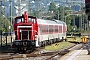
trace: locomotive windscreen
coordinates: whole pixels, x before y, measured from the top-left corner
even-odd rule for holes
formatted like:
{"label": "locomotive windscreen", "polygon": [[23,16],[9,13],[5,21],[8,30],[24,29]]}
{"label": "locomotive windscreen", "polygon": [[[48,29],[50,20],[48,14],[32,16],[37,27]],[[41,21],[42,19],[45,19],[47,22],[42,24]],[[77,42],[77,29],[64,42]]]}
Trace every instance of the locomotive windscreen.
{"label": "locomotive windscreen", "polygon": [[24,19],[22,18],[17,18],[16,23],[19,23],[24,21]]}
{"label": "locomotive windscreen", "polygon": [[[24,24],[24,18],[17,18],[16,21],[16,23],[20,23],[23,22]],[[33,18],[28,18],[28,22],[31,22],[36,23],[35,19]]]}

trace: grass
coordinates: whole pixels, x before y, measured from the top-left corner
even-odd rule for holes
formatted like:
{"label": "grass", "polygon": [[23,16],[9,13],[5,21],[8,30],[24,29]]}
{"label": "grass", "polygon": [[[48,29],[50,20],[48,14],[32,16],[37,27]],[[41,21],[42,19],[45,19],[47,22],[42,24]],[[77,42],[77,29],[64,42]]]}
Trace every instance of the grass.
{"label": "grass", "polygon": [[[67,41],[74,41],[77,40],[75,41],[80,42],[82,37],[70,37],[72,38],[67,38]],[[75,38],[75,39],[74,40],[74,38]]]}
{"label": "grass", "polygon": [[[66,47],[70,46],[71,44],[72,43],[68,42],[63,41],[63,42],[53,44],[49,46],[45,46],[45,49],[48,50],[59,50]],[[72,38],[67,38],[67,41],[71,41],[71,42],[75,41],[74,38],[74,37],[70,37]],[[77,41],[78,42],[82,41],[81,40],[81,37],[75,37]]]}
{"label": "grass", "polygon": [[45,46],[45,49],[48,50],[59,50],[65,47],[70,46],[70,43],[68,42],[63,42],[65,41],[62,42],[53,44],[49,46]]}

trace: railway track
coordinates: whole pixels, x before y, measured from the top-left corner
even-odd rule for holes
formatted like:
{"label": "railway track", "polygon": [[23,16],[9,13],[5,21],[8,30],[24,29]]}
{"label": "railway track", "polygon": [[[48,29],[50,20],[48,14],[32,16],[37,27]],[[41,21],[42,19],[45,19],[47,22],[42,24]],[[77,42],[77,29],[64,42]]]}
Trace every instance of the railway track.
{"label": "railway track", "polygon": [[77,44],[73,45],[67,48],[56,53],[52,55],[48,58],[45,60],[50,60],[56,56],[59,56],[57,55],[62,56],[70,52],[69,48],[70,49],[74,47],[75,46],[77,46],[75,45]]}
{"label": "railway track", "polygon": [[[50,60],[55,58],[53,57],[59,56],[59,59],[61,55],[62,56],[70,52],[71,50],[76,49],[81,49],[82,48],[82,44],[80,45],[79,43],[80,47],[77,46],[79,44],[75,43],[77,44],[74,44],[71,46],[67,48],[63,49],[59,51],[52,51],[44,52],[46,51],[41,52],[40,50],[41,50],[45,47],[38,48],[34,51],[30,53],[29,52],[31,51],[28,51],[28,54],[23,54],[15,53],[17,54],[11,53],[0,54],[0,60],[7,60],[11,59],[14,60],[15,58],[19,58],[17,59],[21,58],[23,59],[24,58],[29,58],[33,57],[33,59],[37,57],[41,57],[39,58],[43,57],[41,56],[45,57],[45,60]],[[75,47],[76,45],[78,48]]]}
{"label": "railway track", "polygon": [[0,53],[0,60],[7,60],[15,58],[19,58],[30,57],[42,56],[44,54],[33,54],[36,52],[44,48],[45,47],[42,47],[38,48],[35,50],[34,51],[28,50],[27,54],[21,54],[13,52],[14,53],[10,52],[12,53],[8,52]]}
{"label": "railway track", "polygon": [[[36,58],[36,57],[41,57],[41,56],[47,57],[45,60],[50,60],[52,58],[58,55],[63,55],[69,52],[69,51],[68,49],[72,48],[73,47],[76,46],[77,44],[72,45],[72,46],[68,47],[67,49],[63,49],[59,51],[43,52],[40,51],[42,48],[39,48],[34,51],[32,53],[29,54],[9,54],[10,53],[0,56],[0,60],[9,60],[9,59],[14,59],[14,58],[30,58],[30,57],[35,57]],[[37,51],[38,51],[38,52]],[[37,52],[37,53],[36,52]],[[47,56],[48,56],[48,57]]]}

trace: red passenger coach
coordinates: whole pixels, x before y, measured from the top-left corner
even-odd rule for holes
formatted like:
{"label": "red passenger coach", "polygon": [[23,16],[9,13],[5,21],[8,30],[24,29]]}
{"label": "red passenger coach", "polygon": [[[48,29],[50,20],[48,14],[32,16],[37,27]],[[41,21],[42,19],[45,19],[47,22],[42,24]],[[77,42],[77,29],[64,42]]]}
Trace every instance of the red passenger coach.
{"label": "red passenger coach", "polygon": [[19,49],[17,50],[22,50],[23,47],[23,50],[31,49],[33,46],[33,48],[46,45],[47,44],[56,43],[54,42],[61,41],[63,38],[64,40],[66,36],[66,32],[67,28],[66,23],[58,20],[49,20],[39,19],[35,17],[31,16],[28,16],[28,13],[26,12],[25,11],[24,15],[16,17],[14,23],[15,38],[14,42],[13,40],[13,45],[11,45],[15,47]]}

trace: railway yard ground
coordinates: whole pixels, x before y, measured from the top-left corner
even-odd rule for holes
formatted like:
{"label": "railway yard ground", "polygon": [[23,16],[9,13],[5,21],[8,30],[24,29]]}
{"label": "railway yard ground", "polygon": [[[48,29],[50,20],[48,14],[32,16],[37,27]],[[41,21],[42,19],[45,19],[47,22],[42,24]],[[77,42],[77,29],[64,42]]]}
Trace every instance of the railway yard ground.
{"label": "railway yard ground", "polygon": [[86,50],[74,50],[70,52],[59,59],[57,60],[90,60],[90,55],[88,55],[88,51]]}
{"label": "railway yard ground", "polygon": [[38,48],[34,51],[30,53],[24,54],[16,53],[15,54],[13,49],[10,49],[10,47],[4,47],[0,48],[0,60],[86,60],[87,57],[87,60],[89,60],[90,59],[90,55],[89,57],[88,52],[85,47],[86,47],[86,44],[80,43],[82,40],[82,36],[80,37],[72,36],[74,37],[67,37],[67,41],[58,42],[54,44],[49,45],[41,48]]}

